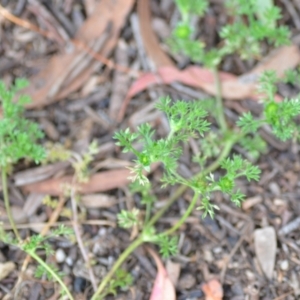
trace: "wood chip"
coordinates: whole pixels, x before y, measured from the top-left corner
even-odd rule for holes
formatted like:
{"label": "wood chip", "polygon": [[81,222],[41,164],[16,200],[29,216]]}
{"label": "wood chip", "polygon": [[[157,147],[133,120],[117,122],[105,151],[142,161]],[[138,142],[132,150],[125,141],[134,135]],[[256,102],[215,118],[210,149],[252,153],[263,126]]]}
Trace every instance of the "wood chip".
{"label": "wood chip", "polygon": [[115,197],[110,196],[105,194],[97,193],[99,194],[90,194],[82,196],[81,199],[80,203],[85,207],[88,208],[105,208],[113,206],[117,204],[118,202]]}

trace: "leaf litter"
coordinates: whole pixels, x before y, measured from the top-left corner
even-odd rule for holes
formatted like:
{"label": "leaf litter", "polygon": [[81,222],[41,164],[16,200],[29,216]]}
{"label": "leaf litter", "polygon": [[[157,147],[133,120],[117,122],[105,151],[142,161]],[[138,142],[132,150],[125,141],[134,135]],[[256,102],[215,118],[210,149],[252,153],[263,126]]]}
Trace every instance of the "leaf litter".
{"label": "leaf litter", "polygon": [[[118,61],[124,68],[112,70],[127,79],[132,75],[127,71],[141,63],[130,51],[135,47],[130,35],[131,28],[125,20],[134,12],[133,1],[114,1],[118,6],[111,6],[112,0],[94,1],[94,8],[82,16],[83,23],[73,38],[60,22],[48,27],[42,21],[47,9],[39,15],[39,22],[45,30],[46,37],[37,37],[32,31],[19,32],[16,42],[28,57],[27,67],[18,61],[19,57],[10,44],[9,31],[5,32],[3,56],[0,60],[0,70],[6,82],[11,82],[14,74],[33,72],[31,85],[28,90],[34,99],[29,112],[31,118],[49,120],[56,130],[55,134],[49,134],[50,138],[74,147],[78,133],[77,127],[92,116],[91,110],[105,119],[105,113],[113,120],[123,120],[121,125],[134,127],[147,118],[156,125],[164,122],[162,114],[143,113],[143,108],[149,105],[147,93],[140,94],[143,90],[153,91],[159,88],[179,94],[169,84],[179,82],[213,95],[211,73],[204,68],[188,66],[181,70],[177,66],[162,49],[160,41],[155,36],[149,21],[151,15],[166,19],[168,24],[170,15],[161,9],[168,6],[167,1],[149,1],[144,7],[139,0],[137,13],[140,18],[144,47],[156,68],[156,72],[134,72],[141,74],[126,93],[126,88],[115,95],[115,106],[110,107],[110,95],[120,81],[116,79],[109,87],[109,93],[101,93],[106,87],[101,83],[112,80],[109,68],[115,64],[106,61],[119,42],[124,42],[128,49],[123,53],[128,62]],[[197,211],[184,229],[181,251],[174,259],[177,265],[172,269],[193,275],[196,283],[188,290],[178,290],[176,277],[173,284],[176,288],[178,299],[186,299],[195,295],[200,299],[243,299],[255,294],[270,300],[286,294],[288,299],[299,293],[297,266],[299,232],[294,228],[299,222],[298,200],[299,190],[283,175],[290,171],[298,179],[300,162],[296,150],[286,147],[280,151],[274,145],[260,163],[265,180],[257,186],[243,183],[249,197],[243,212],[222,202],[221,219],[202,221]],[[122,160],[111,139],[111,134],[115,129],[111,123],[106,127],[93,119],[81,144],[85,146],[91,137],[96,137],[106,149],[97,159],[93,167],[95,172],[89,183],[80,187],[83,194],[81,209],[91,209],[81,222],[90,221],[89,225],[82,226],[83,239],[90,254],[97,259],[96,273],[101,279],[101,266],[107,271],[110,260],[116,258],[120,250],[126,246],[129,237],[112,227],[116,222],[115,215],[123,205],[130,205],[132,200],[128,191],[128,169],[116,163],[117,170],[104,159],[116,157]],[[24,196],[25,206],[20,205],[16,197],[12,197],[13,206],[27,233],[31,224],[24,224],[30,217],[39,217],[43,225],[59,222],[72,223],[59,215],[63,205],[57,210],[40,204],[43,193],[62,196],[62,183],[71,183],[70,163],[60,163],[32,168],[26,162],[13,171],[11,184]],[[221,72],[224,99],[239,100],[256,97],[254,86],[258,75],[262,70],[275,68],[280,76],[288,68],[293,68],[299,64],[299,53],[296,45],[279,49],[267,56],[261,63],[239,76],[234,75],[234,68]],[[131,292],[137,295],[136,299],[149,299],[152,289],[149,285],[149,276],[134,258],[126,266],[138,275]],[[77,260],[83,262],[78,249],[64,240],[59,240],[52,243],[56,248],[63,247],[68,257],[68,262]],[[11,261],[21,266],[20,254],[7,251],[0,245],[0,262]],[[237,249],[228,264],[224,278],[223,289],[219,282],[208,278],[218,278],[225,260],[232,249]],[[260,229],[252,230],[254,239],[240,239],[249,217]],[[162,218],[161,225],[174,221],[185,206],[184,199],[179,199],[178,210],[172,209],[169,217]],[[41,49],[49,47],[49,52],[42,51],[39,59],[33,60],[27,52],[31,47],[31,43],[39,43]],[[4,294],[2,286],[12,288],[16,275],[16,269],[1,280],[0,297]],[[23,21],[28,17],[37,17],[37,1],[28,1],[31,5],[22,16]],[[73,265],[65,263],[60,266],[67,271],[67,277],[71,283]],[[75,23],[68,11],[68,3],[75,2],[67,0],[59,9]],[[118,299],[131,299],[131,293],[121,292]],[[161,172],[158,167],[152,174],[154,182]],[[212,9],[211,21],[218,22],[216,12]],[[80,108],[73,111],[66,109],[76,103]],[[271,183],[275,181],[278,187],[275,195]],[[42,284],[44,291],[50,292],[52,287]],[[156,59],[162,51],[166,61]],[[247,101],[241,101],[241,107],[247,109]],[[12,64],[13,73],[8,71],[8,62]],[[117,117],[118,108],[123,98],[125,99]],[[5,212],[0,204],[0,216],[4,216]],[[107,69],[101,69],[105,62],[109,64]],[[190,165],[184,160],[183,164],[189,170]],[[111,225],[99,225],[101,221],[106,222]],[[92,93],[92,98],[88,99],[87,93]],[[96,239],[102,240],[96,247]],[[271,277],[273,286],[268,285]],[[92,76],[97,76],[89,84]],[[286,205],[276,205],[280,201]],[[162,203],[166,195],[162,194]],[[84,110],[85,105],[91,109]],[[26,287],[21,292],[26,293]],[[271,226],[272,233],[268,231]]]}

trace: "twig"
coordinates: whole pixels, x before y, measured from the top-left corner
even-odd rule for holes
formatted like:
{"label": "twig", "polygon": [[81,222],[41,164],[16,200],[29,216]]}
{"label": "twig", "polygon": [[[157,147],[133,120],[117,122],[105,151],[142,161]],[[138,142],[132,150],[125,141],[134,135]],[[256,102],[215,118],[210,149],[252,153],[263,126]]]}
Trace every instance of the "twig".
{"label": "twig", "polygon": [[86,264],[88,269],[89,275],[93,288],[94,291],[98,290],[97,289],[97,285],[94,273],[90,263],[90,260],[87,253],[82,240],[78,224],[78,219],[77,206],[75,196],[75,185],[76,181],[74,176],[72,185],[71,190],[71,204],[73,216],[73,221],[72,223],[77,242],[83,258]]}
{"label": "twig", "polygon": [[[116,227],[116,223],[112,221],[106,220],[90,220],[86,221],[80,221],[79,224],[92,225],[103,226],[107,226]],[[24,229],[36,227],[44,227],[46,223],[28,223],[24,224],[16,224],[16,228],[20,229]],[[70,226],[73,224],[72,221],[65,221],[61,222],[55,222],[49,225],[52,227],[57,227],[62,225],[66,225]],[[11,225],[9,224],[4,224],[3,227],[5,230],[9,230],[12,229]]]}
{"label": "twig", "polygon": [[[108,59],[96,52],[88,46],[87,46],[81,41],[77,39],[72,39],[71,42],[80,49],[84,50],[87,53],[96,60],[102,63],[108,67],[108,68],[113,69],[126,73],[130,76],[134,77],[138,77],[143,73],[123,66],[116,65],[113,61]],[[0,14],[7,19],[13,23],[30,30],[36,32],[49,39],[56,40],[52,33],[41,29],[37,26],[26,20],[21,19],[12,14],[1,5],[0,6]]]}
{"label": "twig", "polygon": [[297,218],[287,224],[280,229],[278,233],[281,236],[283,236],[288,234],[293,231],[297,229],[299,229],[300,223],[300,217],[297,217]]}
{"label": "twig", "polygon": [[236,252],[240,247],[242,243],[246,238],[245,232],[246,233],[251,223],[248,223],[245,227],[241,234],[241,235],[238,241],[235,245],[233,249],[231,251],[224,264],[220,274],[220,279],[221,283],[223,283],[227,268],[229,263]]}

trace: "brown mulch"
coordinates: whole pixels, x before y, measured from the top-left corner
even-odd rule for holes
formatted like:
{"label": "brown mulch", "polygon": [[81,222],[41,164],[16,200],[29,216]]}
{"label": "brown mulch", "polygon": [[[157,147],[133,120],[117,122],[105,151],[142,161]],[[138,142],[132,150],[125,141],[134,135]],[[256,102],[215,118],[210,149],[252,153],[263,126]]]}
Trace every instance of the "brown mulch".
{"label": "brown mulch", "polygon": [[[130,241],[132,233],[117,227],[117,213],[122,209],[139,206],[139,198],[130,194],[128,187],[128,168],[132,157],[115,146],[113,136],[115,131],[129,127],[133,129],[143,122],[150,122],[163,137],[169,130],[163,115],[154,110],[154,103],[161,95],[169,95],[175,99],[203,99],[210,91],[209,73],[205,73],[208,81],[199,86],[191,82],[190,63],[186,58],[172,55],[164,43],[178,17],[172,0],[140,0],[136,3],[132,0],[77,0],[55,1],[21,0],[9,1],[1,0],[0,5],[19,19],[13,20],[10,14],[0,14],[0,78],[8,85],[18,77],[27,77],[31,83],[26,92],[34,99],[26,112],[26,117],[39,123],[45,134],[44,144],[59,145],[80,155],[85,152],[93,139],[99,144],[98,151],[90,168],[90,181],[79,188],[81,199],[77,207],[79,230],[89,260],[94,261],[93,272],[97,285]],[[268,144],[268,153],[260,157],[258,164],[262,171],[261,180],[257,183],[239,180],[238,187],[248,196],[240,209],[236,207],[225,197],[216,193],[214,201],[220,208],[214,219],[201,217],[201,212],[195,211],[179,231],[179,254],[164,263],[175,276],[177,299],[205,299],[202,286],[214,279],[221,283],[225,299],[297,299],[300,295],[300,196],[299,173],[300,168],[299,145],[277,141],[266,129],[261,134]],[[13,213],[23,238],[42,231],[45,235],[51,227],[62,223],[72,227],[72,207],[70,199],[64,197],[62,185],[72,181],[73,171],[70,162],[57,162],[39,166],[20,161],[11,175],[9,185]],[[238,80],[245,74],[249,76],[272,67],[277,63],[281,73],[287,68],[297,66],[300,61],[298,46],[300,23],[300,6],[298,1],[276,1],[283,10],[283,21],[292,29],[294,44],[271,55],[269,49],[264,60],[245,63],[236,56],[228,57],[222,65],[224,79],[235,78],[234,88],[239,89]],[[0,243],[0,264],[12,262],[10,274],[0,281],[0,299],[58,299],[58,295],[51,282],[33,278],[35,263],[29,261],[20,250]],[[90,271],[86,266],[86,259],[76,241],[61,238],[50,241],[55,254],[48,259],[67,275],[63,278],[78,299],[89,299],[93,285]],[[156,266],[144,248],[140,247],[126,261],[125,268],[134,276],[134,285],[127,291],[119,291],[118,295],[106,299],[149,299],[156,273]],[[214,47],[218,42],[216,33],[225,20],[224,10],[221,1],[210,1],[210,9],[203,21],[195,20],[199,36],[204,39],[208,47]],[[252,82],[241,93],[238,102],[227,96],[225,103],[226,115],[232,123],[243,111],[259,112],[261,106],[254,99]],[[259,262],[259,249],[256,238],[267,228],[273,228],[276,234],[275,243],[267,243],[269,248],[262,247],[262,255],[276,255],[270,278],[263,272]],[[162,230],[180,218],[191,200],[191,191],[186,191],[158,223],[158,229]],[[175,188],[161,189],[159,182],[161,171],[160,166],[154,166],[150,174],[154,193],[159,200],[156,210],[174,193]],[[196,167],[191,163],[193,152],[198,146],[194,140],[184,150],[180,163],[180,173],[187,177],[194,173]],[[278,97],[294,96],[300,87],[280,85]],[[148,86],[155,71],[167,76],[162,84]],[[55,209],[43,204],[44,195],[51,195],[58,204]],[[6,229],[11,229],[6,221],[3,202],[0,198],[0,217]],[[133,91],[134,83],[142,83],[145,87]],[[169,70],[176,70],[177,78],[171,80]],[[26,272],[20,271],[26,260]],[[204,71],[197,67],[200,76]],[[242,151],[235,147],[234,152]]]}

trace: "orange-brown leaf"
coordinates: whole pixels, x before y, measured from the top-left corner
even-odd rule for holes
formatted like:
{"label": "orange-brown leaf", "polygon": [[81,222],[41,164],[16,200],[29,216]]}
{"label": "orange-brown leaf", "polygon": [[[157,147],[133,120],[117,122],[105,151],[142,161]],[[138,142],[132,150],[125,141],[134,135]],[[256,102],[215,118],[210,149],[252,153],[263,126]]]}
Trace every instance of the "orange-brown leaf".
{"label": "orange-brown leaf", "polygon": [[151,294],[150,299],[151,300],[175,300],[176,296],[175,289],[168,275],[166,270],[158,256],[155,251],[148,247],[147,250],[153,258],[157,266],[157,274]]}
{"label": "orange-brown leaf", "polygon": [[222,300],[223,296],[223,290],[221,285],[219,281],[215,279],[213,279],[208,282],[202,285],[202,289],[205,295],[205,300]]}

